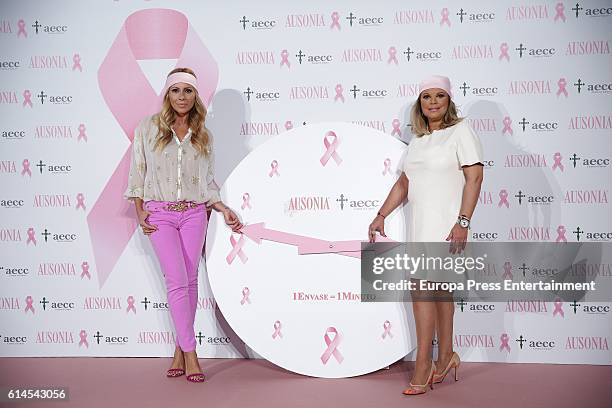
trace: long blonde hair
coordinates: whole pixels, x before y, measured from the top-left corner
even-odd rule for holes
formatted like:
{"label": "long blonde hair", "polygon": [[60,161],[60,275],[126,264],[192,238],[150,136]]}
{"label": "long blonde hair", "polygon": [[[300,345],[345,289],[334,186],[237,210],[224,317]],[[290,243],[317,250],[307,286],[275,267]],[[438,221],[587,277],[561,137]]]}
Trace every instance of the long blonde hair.
{"label": "long blonde hair", "polygon": [[[412,128],[412,132],[416,137],[420,137],[426,134],[430,134],[431,133],[428,126],[428,118],[423,114],[420,101],[420,94],[412,107],[410,115],[411,124]],[[449,106],[442,120],[441,129],[443,129],[454,125],[464,120],[458,116],[456,105],[449,95]]]}
{"label": "long blonde hair", "polygon": [[[189,113],[188,124],[192,132],[191,137],[191,142],[199,153],[208,156],[211,150],[210,141],[210,135],[208,130],[205,126],[205,119],[207,111],[200,98],[196,89],[196,97],[194,105]],[[155,146],[155,150],[162,150],[172,141],[173,137],[172,127],[176,119],[176,112],[172,107],[170,102],[168,89],[164,98],[161,110],[158,114],[154,115],[153,120],[158,128],[158,134]],[[195,76],[195,73],[190,68],[174,68],[168,75],[168,76],[177,72],[184,72]]]}

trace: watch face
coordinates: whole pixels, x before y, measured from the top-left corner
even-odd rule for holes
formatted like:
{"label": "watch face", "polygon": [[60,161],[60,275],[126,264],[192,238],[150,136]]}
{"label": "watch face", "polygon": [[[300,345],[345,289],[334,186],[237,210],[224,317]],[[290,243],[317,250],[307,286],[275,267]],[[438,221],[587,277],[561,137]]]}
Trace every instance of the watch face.
{"label": "watch face", "polygon": [[[231,233],[220,214],[212,213],[206,248],[208,277],[219,308],[236,334],[259,355],[290,371],[317,377],[344,377],[360,375],[383,368],[400,359],[413,349],[414,333],[408,322],[413,321],[411,307],[405,303],[361,302],[360,241],[367,240],[369,226],[399,175],[398,164],[406,146],[399,140],[373,129],[345,123],[326,123],[295,128],[268,141],[249,154],[228,177],[221,191],[224,202],[236,211],[246,226],[242,235]],[[385,230],[388,237],[396,241],[405,241],[406,232],[403,209],[399,208],[385,218]]]}
{"label": "watch face", "polygon": [[460,219],[460,225],[465,228],[467,228],[469,225],[469,221],[464,219]]}

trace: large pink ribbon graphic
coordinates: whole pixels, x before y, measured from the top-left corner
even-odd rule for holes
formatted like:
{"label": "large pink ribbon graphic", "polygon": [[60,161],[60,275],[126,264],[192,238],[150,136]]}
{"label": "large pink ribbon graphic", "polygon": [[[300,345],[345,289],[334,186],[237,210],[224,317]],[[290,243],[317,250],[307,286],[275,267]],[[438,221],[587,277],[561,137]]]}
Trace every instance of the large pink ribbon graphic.
{"label": "large pink ribbon graphic", "polygon": [[26,174],[31,177],[32,175],[30,167],[30,163],[28,159],[24,159],[22,162],[22,169],[21,174],[22,176]]}
{"label": "large pink ribbon graphic", "polygon": [[[218,82],[218,68],[214,59],[189,22],[186,16],[178,11],[166,9],[148,9],[135,12],[128,17],[98,71],[98,79],[101,92],[107,105],[131,143],[136,125],[145,117],[159,111],[163,97],[155,92],[141,70],[137,60],[178,58],[176,66],[192,68],[200,79],[198,91],[203,103],[208,107]],[[134,232],[137,226],[133,208],[127,200],[121,198],[126,189],[132,149],[131,145],[126,151],[87,217],[100,287],[105,283]]]}
{"label": "large pink ribbon graphic", "polygon": [[277,337],[281,338],[283,337],[281,332],[280,330],[282,326],[281,327],[281,322],[277,320],[274,324],[274,328],[275,330],[273,334],[272,333],[272,338],[274,339]]}
{"label": "large pink ribbon graphic", "polygon": [[509,353],[510,351],[510,347],[508,341],[509,341],[509,337],[507,333],[503,333],[500,337],[501,345],[500,343],[499,351],[501,351],[504,349],[506,349]]}
{"label": "large pink ribbon graphic", "polygon": [[240,237],[238,241],[236,241],[233,235],[230,235],[230,242],[232,246],[231,252],[227,255],[226,260],[228,264],[232,264],[233,260],[237,255],[243,264],[247,262],[248,258],[242,250],[245,243],[244,235],[240,233]]}
{"label": "large pink ribbon graphic", "polygon": [[564,169],[564,165],[561,163],[562,157],[562,156],[560,152],[556,152],[555,154],[554,152],[553,158],[554,162],[552,168],[553,172],[556,168],[559,168],[563,173]]}
{"label": "large pink ribbon graphic", "polygon": [[506,189],[502,189],[501,191],[500,189],[499,196],[500,200],[498,204],[498,207],[502,207],[502,205],[505,205],[506,208],[509,208],[509,203],[507,197],[508,199],[508,193]]}
{"label": "large pink ribbon graphic", "polygon": [[[343,162],[341,158],[336,151],[340,142],[340,141],[336,134],[332,131],[328,131],[325,135],[323,139],[324,147],[325,145],[326,150],[324,154],[320,159],[321,164],[325,167],[330,158],[333,158],[337,165],[339,165]],[[327,139],[332,139],[332,143]]]}
{"label": "large pink ribbon graphic", "polygon": [[26,303],[25,311],[26,315],[29,309],[32,313],[33,315],[35,312],[35,310],[33,306],[33,300],[32,296],[27,296],[25,300],[26,302]]}
{"label": "large pink ribbon graphic", "polygon": [[18,37],[20,37],[22,35],[27,38],[27,33],[25,29],[25,22],[23,19],[19,19],[17,24],[18,26],[17,38]]}
{"label": "large pink ribbon graphic", "polygon": [[390,321],[386,320],[383,324],[384,331],[381,337],[384,339],[388,336],[393,339],[393,335],[390,330],[391,329],[391,325]]}
{"label": "large pink ribbon graphic", "polygon": [[[342,363],[343,357],[338,348],[341,342],[342,338],[340,334],[335,327],[328,327],[324,335],[324,340],[327,346],[326,350],[324,352],[320,357],[323,364],[326,364],[332,355],[333,355],[338,363]],[[335,334],[333,341],[328,334]]]}
{"label": "large pink ribbon graphic", "polygon": [[499,59],[500,61],[505,58],[508,62],[510,58],[508,53],[509,49],[509,48],[508,44],[504,42],[500,46],[500,52]]}
{"label": "large pink ribbon graphic", "polygon": [[78,346],[80,347],[83,345],[85,345],[88,349],[89,345],[87,339],[87,334],[85,330],[81,330],[79,334],[80,340]]}
{"label": "large pink ribbon graphic", "polygon": [[561,317],[564,317],[564,312],[562,308],[563,302],[560,300],[562,299],[557,298],[554,303],[554,308],[555,306],[553,313],[553,317],[560,313]]}
{"label": "large pink ribbon graphic", "polygon": [[30,227],[27,231],[27,238],[26,245],[28,245],[31,241],[35,247],[37,243],[36,239],[34,227]]}
{"label": "large pink ribbon graphic", "polygon": [[557,234],[558,234],[556,239],[555,242],[567,242],[567,239],[565,235],[566,231],[566,229],[564,225],[559,225],[557,229]]}
{"label": "large pink ribbon graphic", "polygon": [[332,29],[336,28],[339,30],[341,30],[340,23],[339,25],[339,20],[340,16],[338,12],[334,11],[336,12],[332,12],[331,16],[332,22],[330,29]]}
{"label": "large pink ribbon graphic", "polygon": [[451,24],[449,18],[449,12],[448,8],[443,8],[441,12],[441,16],[442,18],[440,22],[440,26],[441,26],[445,23],[450,27]]}

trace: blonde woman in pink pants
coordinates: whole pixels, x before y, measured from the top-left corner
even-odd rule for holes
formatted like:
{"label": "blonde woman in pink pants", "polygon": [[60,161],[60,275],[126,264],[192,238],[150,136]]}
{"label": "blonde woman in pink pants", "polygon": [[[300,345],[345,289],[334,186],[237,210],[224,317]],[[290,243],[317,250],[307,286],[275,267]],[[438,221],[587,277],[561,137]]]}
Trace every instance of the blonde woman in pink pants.
{"label": "blonde woman in pink pants", "polygon": [[144,234],[149,236],[165,277],[169,307],[176,332],[176,345],[173,362],[166,377],[177,377],[187,374],[186,379],[191,382],[203,382],[205,378],[197,359],[194,326],[198,289],[198,268],[207,228],[207,209],[211,208],[222,213],[226,223],[234,232],[238,232],[242,227],[237,215],[221,201],[218,188],[214,181],[214,160],[212,139],[204,124],[206,110],[198,94],[196,76],[190,68],[177,68],[169,73],[164,90],[165,94],[161,111],[153,116],[145,118],[135,130],[131,166],[125,197],[134,201],[139,224]]}

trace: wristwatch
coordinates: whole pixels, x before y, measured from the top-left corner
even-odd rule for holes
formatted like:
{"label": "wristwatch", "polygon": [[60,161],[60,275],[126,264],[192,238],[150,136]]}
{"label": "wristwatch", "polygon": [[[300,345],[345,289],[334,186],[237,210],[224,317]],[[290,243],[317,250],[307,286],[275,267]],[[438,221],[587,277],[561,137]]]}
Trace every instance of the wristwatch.
{"label": "wristwatch", "polygon": [[466,215],[460,215],[458,218],[456,223],[460,225],[461,227],[469,229],[470,227],[470,219],[465,216]]}

